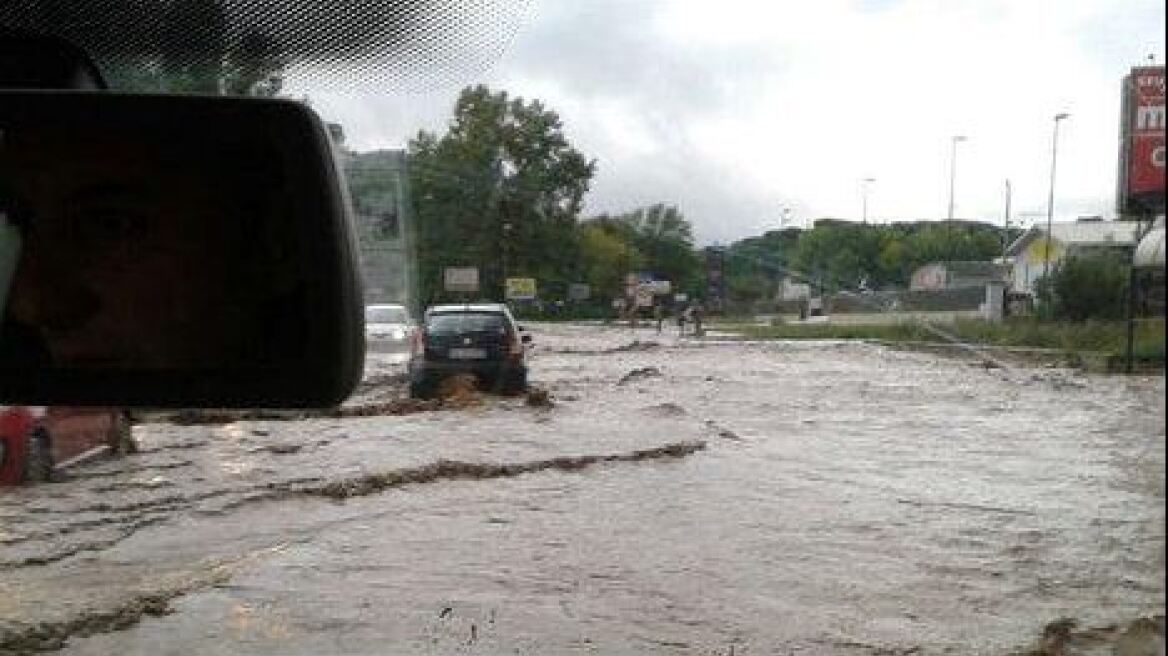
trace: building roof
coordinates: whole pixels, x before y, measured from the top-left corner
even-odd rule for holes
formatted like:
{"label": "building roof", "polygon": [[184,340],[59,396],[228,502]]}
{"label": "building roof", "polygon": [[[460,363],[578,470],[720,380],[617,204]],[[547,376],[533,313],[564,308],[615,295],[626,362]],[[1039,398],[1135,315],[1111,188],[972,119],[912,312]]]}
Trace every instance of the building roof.
{"label": "building roof", "polygon": [[[1078,221],[1052,223],[1052,234],[1053,240],[1066,246],[1074,247],[1117,245],[1130,245],[1134,244],[1139,226],[1138,222],[1124,221]],[[1017,255],[1033,241],[1046,233],[1045,224],[1040,224],[1032,227],[1010,245],[1006,253],[1011,256]]]}

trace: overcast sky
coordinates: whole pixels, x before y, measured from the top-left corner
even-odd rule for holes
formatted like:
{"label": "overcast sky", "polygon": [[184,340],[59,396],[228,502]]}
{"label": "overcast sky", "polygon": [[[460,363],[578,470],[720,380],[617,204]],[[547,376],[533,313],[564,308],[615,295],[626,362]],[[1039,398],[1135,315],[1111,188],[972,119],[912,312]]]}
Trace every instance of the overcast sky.
{"label": "overcast sky", "polygon": [[569,139],[599,164],[586,211],[619,211],[654,202],[676,203],[693,222],[700,243],[727,242],[777,227],[785,207],[799,226],[822,216],[860,220],[863,179],[871,177],[868,220],[943,219],[947,213],[951,136],[967,135],[957,152],[956,217],[1002,222],[1005,179],[1013,183],[1013,220],[1028,225],[1046,212],[1053,114],[1071,113],[1060,129],[1056,218],[1114,214],[1120,80],[1131,66],[1145,63],[1150,53],[1163,65],[1165,12],[1163,0],[958,1],[954,0],[822,0],[798,2],[717,0],[545,0],[515,15],[518,29],[502,54],[456,75],[374,96],[309,93],[314,106],[328,119],[344,124],[349,146],[359,150],[401,147],[419,128],[442,129],[460,87],[479,82],[528,98],[539,98],[562,116]]}

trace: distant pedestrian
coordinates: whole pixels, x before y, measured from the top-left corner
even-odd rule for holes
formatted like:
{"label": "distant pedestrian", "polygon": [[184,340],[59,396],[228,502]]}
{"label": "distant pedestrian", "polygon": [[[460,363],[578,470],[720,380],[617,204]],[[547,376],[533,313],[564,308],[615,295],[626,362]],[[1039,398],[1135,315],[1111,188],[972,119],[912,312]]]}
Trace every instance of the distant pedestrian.
{"label": "distant pedestrian", "polygon": [[697,302],[691,309],[691,317],[694,327],[694,332],[695,336],[699,337],[703,336],[703,332],[702,323],[704,310],[701,303]]}
{"label": "distant pedestrian", "polygon": [[654,307],[654,317],[656,321],[656,330],[657,334],[661,334],[665,315],[663,306],[657,303]]}
{"label": "distant pedestrian", "polygon": [[688,307],[686,309],[679,311],[677,315],[678,333],[679,337],[684,335],[686,319],[686,315],[688,311]]}

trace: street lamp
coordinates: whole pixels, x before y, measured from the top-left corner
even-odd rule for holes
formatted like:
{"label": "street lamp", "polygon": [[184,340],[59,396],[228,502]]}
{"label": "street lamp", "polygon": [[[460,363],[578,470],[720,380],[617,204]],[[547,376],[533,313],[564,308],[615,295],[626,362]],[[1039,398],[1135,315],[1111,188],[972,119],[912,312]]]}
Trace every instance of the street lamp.
{"label": "street lamp", "polygon": [[862,180],[863,185],[862,190],[862,197],[863,201],[862,206],[862,222],[867,225],[868,209],[868,205],[869,185],[877,180],[874,178],[869,177]]}
{"label": "street lamp", "polygon": [[1002,252],[1003,262],[1007,255],[1007,251],[1009,243],[1010,220],[1012,189],[1011,180],[1005,179],[1004,210],[1002,248]]}
{"label": "street lamp", "polygon": [[1051,290],[1049,278],[1052,232],[1057,154],[1059,126],[1060,122],[1069,117],[1069,113],[1062,112],[1055,115],[1053,119],[1052,147],[1051,156],[1049,193],[1048,197],[1046,237],[1045,241],[1043,274],[1048,298]]}
{"label": "street lamp", "polygon": [[967,137],[962,135],[956,135],[951,138],[950,184],[949,187],[949,195],[948,212],[947,217],[950,222],[954,219],[955,189],[956,166],[957,144],[967,140]]}

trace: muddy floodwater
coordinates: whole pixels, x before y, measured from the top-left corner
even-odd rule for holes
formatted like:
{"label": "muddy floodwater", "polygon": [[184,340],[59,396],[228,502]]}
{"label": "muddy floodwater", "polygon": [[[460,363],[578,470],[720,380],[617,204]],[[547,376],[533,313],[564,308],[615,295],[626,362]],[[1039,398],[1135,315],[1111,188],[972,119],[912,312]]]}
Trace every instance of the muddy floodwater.
{"label": "muddy floodwater", "polygon": [[1031,648],[1063,617],[1118,635],[1139,618],[1150,628],[1149,648],[1162,650],[1165,561],[1165,377],[1098,376],[1051,368],[988,368],[963,360],[860,343],[703,341],[586,325],[533,326],[532,384],[550,393],[550,404],[476,395],[448,405],[405,406],[402,355],[373,353],[351,414],[148,422],[135,426],[142,454],[88,465],[56,483],[0,493],[0,653],[123,654],[1015,654]]}

